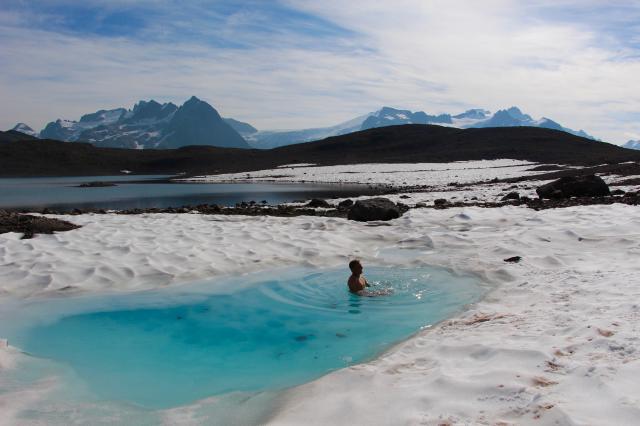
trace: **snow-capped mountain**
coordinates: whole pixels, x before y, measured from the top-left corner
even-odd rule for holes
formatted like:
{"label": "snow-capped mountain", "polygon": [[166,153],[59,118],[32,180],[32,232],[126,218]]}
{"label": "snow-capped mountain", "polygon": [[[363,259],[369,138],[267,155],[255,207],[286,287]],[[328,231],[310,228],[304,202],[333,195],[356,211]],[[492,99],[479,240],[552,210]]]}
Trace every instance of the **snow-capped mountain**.
{"label": "snow-capped mountain", "polygon": [[640,150],[640,140],[634,141],[635,140],[630,140],[622,146],[625,148],[627,148],[636,150]]}
{"label": "snow-capped mountain", "polygon": [[17,123],[11,130],[15,131],[35,137],[38,137],[38,133],[34,131],[31,127],[24,123]]}
{"label": "snow-capped mountain", "polygon": [[[462,128],[529,126],[560,130],[583,137],[595,139],[582,130],[577,131],[567,128],[548,118],[534,119],[516,107],[500,110],[495,113],[482,109],[471,109],[455,115],[447,114],[432,115],[424,112],[385,107],[333,126],[295,130],[259,130],[247,123],[230,118],[222,118],[214,108],[193,96],[180,107],[170,103],[161,104],[153,100],[139,102],[130,110],[123,108],[104,110],[82,116],[79,121],[61,120],[49,123],[40,133],[39,137],[69,141],[85,141],[104,147],[131,148],[174,148],[189,145],[209,145],[225,147],[270,149],[281,146],[312,141],[378,127],[408,124],[434,124]],[[36,134],[31,128],[22,122],[13,129],[28,134]],[[631,142],[625,146],[630,147]]]}
{"label": "snow-capped mountain", "polygon": [[207,103],[193,97],[179,107],[172,103],[161,104],[153,100],[139,102],[130,110],[119,108],[111,110],[100,110],[94,113],[83,115],[79,121],[60,120],[48,123],[40,133],[40,137],[68,141],[78,141],[89,142],[97,146],[121,148],[174,148],[189,145],[206,145],[241,148],[250,148],[245,140],[228,124],[220,116],[216,110]]}
{"label": "snow-capped mountain", "polygon": [[564,127],[558,123],[548,118],[544,117],[538,120],[534,120],[530,115],[523,113],[518,107],[511,107],[511,108],[497,111],[491,118],[478,121],[467,126],[476,128],[485,127],[513,127],[520,126],[539,127],[553,129],[562,131],[586,138],[595,139],[581,129],[577,131]]}
{"label": "snow-capped mountain", "polygon": [[408,124],[432,124],[462,128],[498,127],[528,126],[549,128],[563,131],[583,137],[595,139],[581,130],[577,131],[564,127],[552,120],[547,118],[536,120],[516,107],[498,111],[492,115],[490,111],[482,109],[471,109],[456,115],[447,114],[431,115],[421,111],[414,112],[407,110],[384,107],[377,111],[369,113],[333,127],[308,129],[293,131],[259,131],[250,135],[243,135],[252,147],[265,149],[292,144],[317,140],[329,137],[372,128]]}
{"label": "snow-capped mountain", "polygon": [[443,114],[436,116],[427,114],[421,111],[415,113],[408,110],[400,110],[388,107],[385,107],[372,114],[362,123],[361,130],[394,125],[411,124],[438,124],[449,125],[453,124],[451,115],[447,114]]}
{"label": "snow-capped mountain", "polygon": [[286,130],[282,131],[274,130],[258,131],[252,134],[242,134],[250,145],[256,148],[266,149],[293,144],[314,141],[324,139],[328,137],[341,135],[354,132],[360,130],[365,120],[375,113],[369,113],[330,127],[305,129],[301,130]]}

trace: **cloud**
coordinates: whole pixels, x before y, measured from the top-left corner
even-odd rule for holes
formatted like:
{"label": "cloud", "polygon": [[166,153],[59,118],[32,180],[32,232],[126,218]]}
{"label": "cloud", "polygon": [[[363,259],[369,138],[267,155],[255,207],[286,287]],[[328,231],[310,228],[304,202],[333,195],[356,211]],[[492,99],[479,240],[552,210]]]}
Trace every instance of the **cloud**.
{"label": "cloud", "polygon": [[[503,108],[516,104],[535,117],[548,116],[571,128],[582,128],[603,139],[621,143],[640,130],[634,112],[640,111],[640,88],[634,83],[640,71],[639,48],[627,29],[619,29],[620,22],[639,23],[640,7],[605,7],[605,2],[589,1],[522,2],[513,0],[461,1],[399,0],[392,2],[286,0],[281,2],[249,2],[240,7],[226,1],[175,2],[110,2],[107,8],[102,1],[85,1],[92,25],[69,25],[79,16],[60,15],[59,9],[34,10],[15,7],[0,10],[0,67],[0,96],[11,101],[0,107],[0,125],[8,127],[21,120],[37,127],[56,117],[73,118],[102,107],[130,106],[139,99],[181,102],[194,94],[212,103],[224,115],[246,120],[260,128],[290,128],[330,125],[385,105],[424,110],[431,113],[457,112],[469,107]],[[129,17],[120,21],[137,27],[136,31],[118,33],[116,24],[105,30],[101,22],[114,14]],[[54,25],[42,25],[49,19]]]}

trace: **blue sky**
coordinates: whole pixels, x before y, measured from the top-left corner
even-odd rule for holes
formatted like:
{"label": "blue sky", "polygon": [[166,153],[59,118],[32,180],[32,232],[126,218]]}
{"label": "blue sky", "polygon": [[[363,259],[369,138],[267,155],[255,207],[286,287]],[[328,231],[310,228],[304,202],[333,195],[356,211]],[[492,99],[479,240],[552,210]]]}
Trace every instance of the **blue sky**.
{"label": "blue sky", "polygon": [[261,129],[314,127],[334,124],[387,105],[435,113],[458,112],[475,106],[494,110],[516,105],[535,117],[547,116],[571,128],[581,129],[616,144],[640,137],[640,86],[635,83],[640,72],[640,2],[627,1],[556,0],[552,1],[487,0],[483,1],[401,0],[390,2],[311,0],[253,1],[210,0],[194,1],[145,0],[26,1],[4,0],[0,5],[0,94],[5,101],[0,106],[0,128],[9,128],[22,120],[38,130],[55,118],[78,119],[81,114],[103,108],[130,107],[141,98],[182,103],[193,94],[212,103],[223,115],[247,121]]}

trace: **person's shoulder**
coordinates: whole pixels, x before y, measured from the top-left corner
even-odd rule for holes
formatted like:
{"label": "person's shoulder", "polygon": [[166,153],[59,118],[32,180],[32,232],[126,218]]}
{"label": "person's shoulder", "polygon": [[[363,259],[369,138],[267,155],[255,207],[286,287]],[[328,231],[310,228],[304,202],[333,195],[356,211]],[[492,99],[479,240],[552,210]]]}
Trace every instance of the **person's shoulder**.
{"label": "person's shoulder", "polygon": [[350,276],[347,282],[348,286],[351,291],[357,291],[355,287],[359,287],[359,283],[354,275]]}

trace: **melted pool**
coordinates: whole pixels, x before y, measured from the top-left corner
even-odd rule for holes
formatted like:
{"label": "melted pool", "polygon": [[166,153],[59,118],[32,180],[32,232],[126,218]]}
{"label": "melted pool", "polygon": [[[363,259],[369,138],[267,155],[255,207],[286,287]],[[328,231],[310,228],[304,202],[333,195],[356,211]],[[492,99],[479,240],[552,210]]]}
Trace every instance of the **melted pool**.
{"label": "melted pool", "polygon": [[0,322],[0,336],[8,336],[12,344],[38,357],[49,359],[71,370],[86,392],[84,398],[123,402],[149,408],[167,408],[186,404],[206,397],[240,391],[254,392],[280,389],[310,381],[331,371],[370,359],[396,343],[424,328],[452,315],[481,296],[483,289],[473,278],[453,275],[442,269],[428,268],[408,269],[375,267],[364,270],[374,292],[386,294],[373,297],[352,295],[347,290],[345,269],[288,274],[275,279],[240,278],[205,282],[187,288],[114,296],[80,297],[34,303],[20,310],[30,314],[22,320]]}

